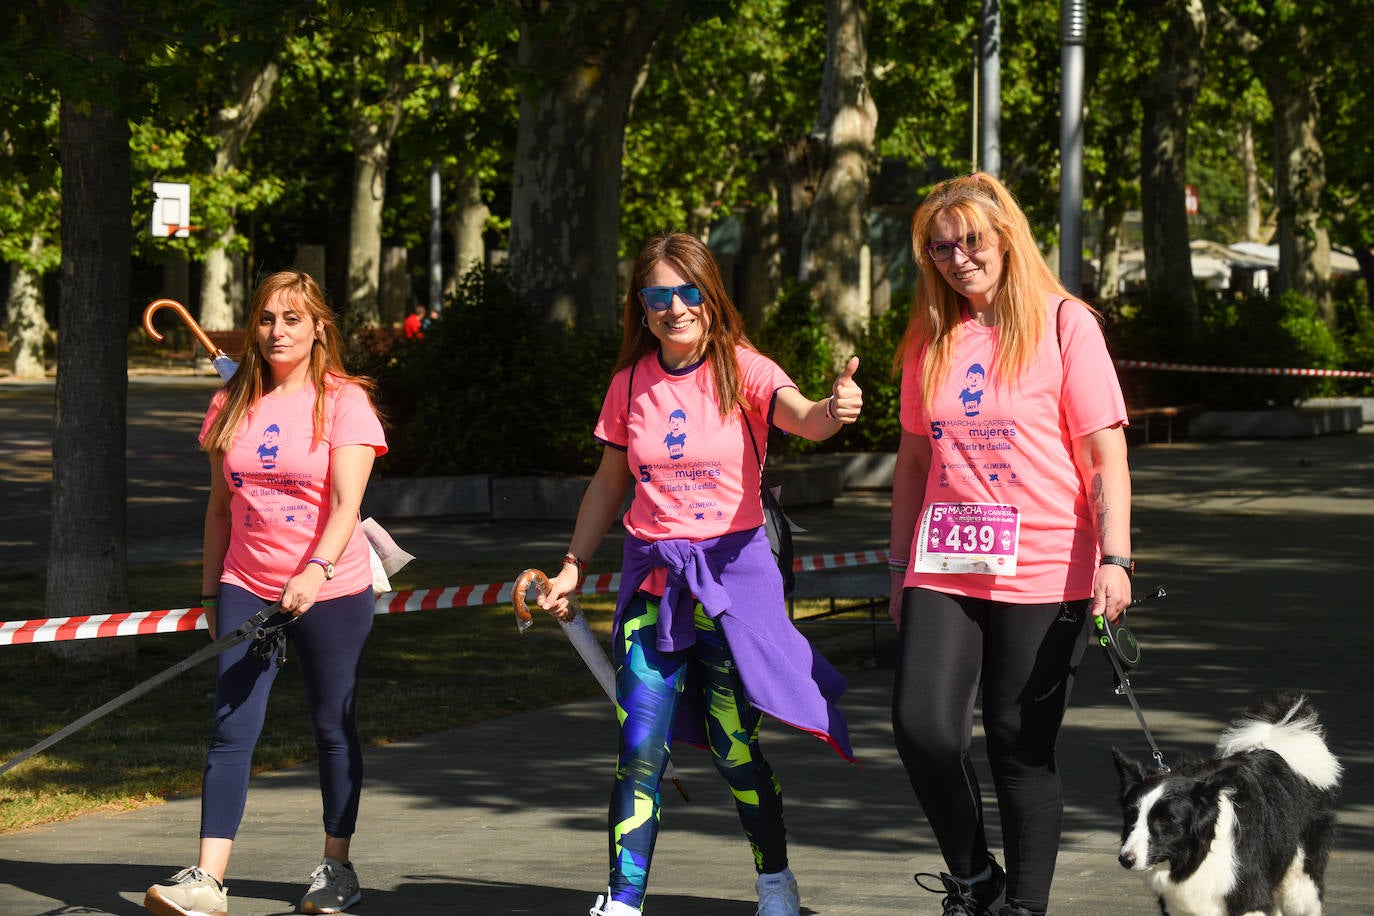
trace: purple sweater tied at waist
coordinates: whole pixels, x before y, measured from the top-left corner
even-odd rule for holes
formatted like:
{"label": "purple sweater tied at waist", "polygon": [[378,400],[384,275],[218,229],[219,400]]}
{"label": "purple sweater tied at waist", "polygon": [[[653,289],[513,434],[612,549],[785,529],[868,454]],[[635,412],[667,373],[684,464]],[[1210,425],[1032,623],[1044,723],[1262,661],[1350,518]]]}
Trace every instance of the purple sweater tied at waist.
{"label": "purple sweater tied at waist", "polygon": [[[626,609],[639,584],[657,567],[667,570],[667,582],[659,606],[657,649],[667,652],[687,651],[695,643],[694,604],[699,601],[708,616],[719,620],[744,685],[747,700],[757,709],[783,722],[822,738],[847,760],[854,760],[845,719],[835,704],[846,689],[845,679],[799,632],[787,614],[781,579],[763,527],[699,541],[672,539],[650,542],[627,534],[614,629],[619,634]],[[706,744],[704,704],[700,691],[685,691],[679,705],[673,737],[701,746]]]}

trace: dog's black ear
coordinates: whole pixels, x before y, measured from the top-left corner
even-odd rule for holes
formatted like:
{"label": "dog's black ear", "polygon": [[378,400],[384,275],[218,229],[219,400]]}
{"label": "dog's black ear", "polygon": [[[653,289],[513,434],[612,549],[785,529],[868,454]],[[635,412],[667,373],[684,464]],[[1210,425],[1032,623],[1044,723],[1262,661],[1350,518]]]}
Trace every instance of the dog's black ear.
{"label": "dog's black ear", "polygon": [[1113,747],[1112,752],[1115,767],[1118,775],[1121,792],[1123,796],[1133,787],[1143,782],[1145,775],[1143,767],[1137,762],[1126,757],[1117,748]]}

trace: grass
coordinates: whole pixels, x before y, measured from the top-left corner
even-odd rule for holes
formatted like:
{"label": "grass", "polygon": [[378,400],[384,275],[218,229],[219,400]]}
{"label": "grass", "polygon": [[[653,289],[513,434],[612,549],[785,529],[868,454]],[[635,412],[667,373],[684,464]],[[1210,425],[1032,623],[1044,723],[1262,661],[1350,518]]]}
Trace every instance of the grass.
{"label": "grass", "polygon": [[[541,619],[523,636],[517,633],[510,605],[377,616],[365,656],[358,705],[359,728],[366,745],[376,745],[598,694],[599,688],[551,620]],[[206,662],[103,718],[0,777],[0,833],[96,811],[136,808],[199,790],[213,702],[213,662]],[[201,632],[117,639],[121,652],[112,658],[80,662],[58,657],[48,645],[0,646],[0,762],[6,761],[51,733],[202,647],[208,636]],[[268,719],[254,758],[255,771],[275,769],[313,759],[315,753],[299,675],[289,660],[274,688]],[[198,563],[133,567],[129,574],[130,609],[185,607],[200,589]],[[416,560],[392,580],[394,590],[509,580],[517,567],[493,562],[465,563]],[[42,616],[43,577],[36,571],[7,570],[0,579],[0,618],[15,619]],[[582,601],[589,623],[605,642],[614,608],[611,596],[593,596]],[[828,643],[825,651],[837,665],[862,657],[864,640]],[[822,608],[799,603],[798,615]]]}

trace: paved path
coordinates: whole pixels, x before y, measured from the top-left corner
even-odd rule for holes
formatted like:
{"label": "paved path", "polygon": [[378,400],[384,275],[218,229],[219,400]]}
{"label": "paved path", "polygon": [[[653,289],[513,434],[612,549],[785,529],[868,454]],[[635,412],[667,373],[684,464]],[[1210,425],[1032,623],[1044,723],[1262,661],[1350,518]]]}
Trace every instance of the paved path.
{"label": "paved path", "polygon": [[[1303,441],[1187,444],[1133,451],[1138,587],[1166,586],[1171,596],[1132,621],[1146,652],[1135,683],[1151,727],[1171,760],[1182,752],[1205,753],[1227,718],[1262,690],[1284,687],[1308,691],[1325,715],[1333,747],[1347,766],[1339,835],[1329,872],[1328,914],[1374,912],[1374,759],[1364,687],[1374,642],[1367,581],[1374,549],[1374,429],[1363,433]],[[588,700],[368,750],[368,784],[354,854],[367,891],[357,914],[584,914],[605,875],[605,807],[614,734],[604,702]],[[846,765],[815,740],[773,724],[764,737],[787,794],[792,863],[802,885],[804,913],[849,916],[938,912],[938,897],[917,891],[910,874],[941,867],[891,745],[887,708],[892,671],[890,630],[882,629],[875,666],[853,669],[846,708],[863,767]],[[135,812],[90,817],[0,836],[0,914],[139,914],[142,890],[193,857],[199,802],[193,796]],[[1146,745],[1126,702],[1111,693],[1107,664],[1092,653],[1081,675],[1060,748],[1069,804],[1052,912],[1066,916],[1154,916],[1158,908],[1114,861],[1118,827],[1109,745],[1144,757]],[[694,799],[690,805],[668,797],[648,909],[653,916],[744,916],[752,912],[752,867],[723,786],[702,753],[688,750],[675,758]],[[234,916],[290,913],[320,850],[314,767],[304,765],[255,778],[230,878]],[[797,512],[807,532],[801,549],[858,549],[886,543],[883,500],[848,494],[834,509]],[[520,525],[441,522],[393,524],[404,546],[419,554],[454,549],[520,553],[529,533]],[[148,554],[135,537],[131,557],[185,550],[171,537]],[[16,506],[13,479],[0,474],[5,503]],[[5,399],[0,396],[0,440],[7,435]],[[817,639],[856,638],[816,628]]]}

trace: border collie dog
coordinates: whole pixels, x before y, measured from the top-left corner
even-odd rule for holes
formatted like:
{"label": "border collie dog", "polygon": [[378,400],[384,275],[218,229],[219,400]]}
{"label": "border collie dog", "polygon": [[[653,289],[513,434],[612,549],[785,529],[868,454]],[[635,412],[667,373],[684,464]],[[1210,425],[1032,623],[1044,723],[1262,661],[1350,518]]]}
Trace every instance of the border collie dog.
{"label": "border collie dog", "polygon": [[1303,696],[1279,694],[1259,700],[1220,736],[1214,759],[1185,763],[1169,773],[1150,772],[1113,749],[1120,785],[1124,823],[1119,860],[1124,868],[1141,874],[1167,916],[1240,916],[1245,913],[1272,916],[1318,916],[1322,911],[1324,874],[1332,841],[1341,766],[1326,745],[1316,711]]}

